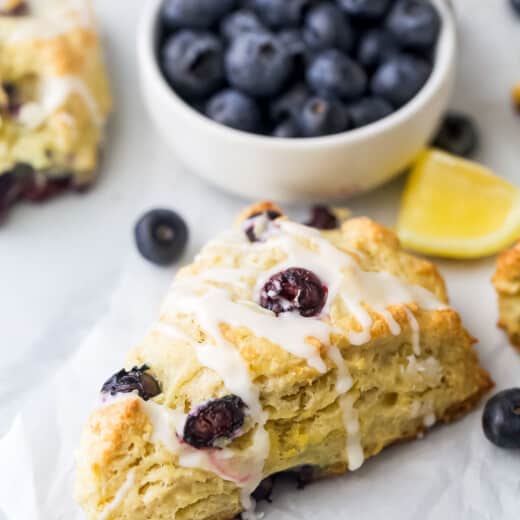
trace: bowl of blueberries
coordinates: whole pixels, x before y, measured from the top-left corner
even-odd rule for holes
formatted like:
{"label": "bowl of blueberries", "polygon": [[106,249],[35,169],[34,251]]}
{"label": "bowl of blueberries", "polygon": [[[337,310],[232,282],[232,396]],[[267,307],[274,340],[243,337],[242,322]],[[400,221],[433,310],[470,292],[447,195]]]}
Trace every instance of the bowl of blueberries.
{"label": "bowl of blueberries", "polygon": [[249,198],[263,198],[286,202],[344,198],[370,190],[403,171],[432,139],[446,108],[453,83],[456,55],[456,27],[449,0],[149,0],[143,12],[138,37],[138,56],[142,87],[147,107],[162,136],[187,168],[225,190]]}

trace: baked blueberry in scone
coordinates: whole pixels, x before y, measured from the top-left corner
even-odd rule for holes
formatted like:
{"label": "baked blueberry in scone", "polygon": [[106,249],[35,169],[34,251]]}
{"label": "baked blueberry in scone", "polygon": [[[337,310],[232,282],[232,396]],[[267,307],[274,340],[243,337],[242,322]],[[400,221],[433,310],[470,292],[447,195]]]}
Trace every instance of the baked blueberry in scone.
{"label": "baked blueberry in scone", "polygon": [[503,328],[507,333],[512,344],[520,350],[520,241],[515,246],[499,255],[497,262],[497,266],[496,271],[493,277],[493,282],[498,296],[499,314],[499,326]]}
{"label": "baked blueberry in scone", "polygon": [[40,201],[66,189],[83,190],[93,181],[98,160],[98,152],[111,102],[100,45],[89,0],[0,0],[0,215],[4,214],[12,204],[19,200]]}
{"label": "baked blueberry in scone", "polygon": [[104,384],[101,401],[84,428],[77,460],[76,497],[90,519],[131,520],[227,520],[254,508],[254,498],[269,497],[273,474],[293,470],[303,485],[315,479],[358,469],[364,461],[398,440],[416,438],[437,422],[449,422],[472,409],[493,383],[472,349],[474,340],[462,325],[459,315],[448,304],[444,283],[433,264],[404,253],[393,233],[365,217],[349,220],[336,229],[322,231],[290,221],[278,208],[263,202],[243,213],[235,228],[213,239],[190,265],[179,272],[165,300],[158,321],[140,345],[129,356],[126,367]]}

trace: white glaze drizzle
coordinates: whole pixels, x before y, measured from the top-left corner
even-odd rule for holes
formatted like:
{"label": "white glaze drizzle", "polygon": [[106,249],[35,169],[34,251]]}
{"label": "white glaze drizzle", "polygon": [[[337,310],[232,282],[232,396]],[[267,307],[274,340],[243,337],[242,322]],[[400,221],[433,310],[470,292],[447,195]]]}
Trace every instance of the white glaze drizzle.
{"label": "white glaze drizzle", "polygon": [[[29,13],[21,17],[17,17],[10,27],[5,39],[6,43],[16,43],[28,40],[53,38],[80,27],[93,28],[93,15],[89,2],[82,0],[32,0],[29,4]],[[79,77],[71,75],[47,75],[42,77],[39,86],[39,94],[37,100],[23,104],[17,119],[23,124],[32,129],[37,128],[66,101],[71,94],[76,93],[82,98],[90,113],[93,123],[100,127],[103,125],[104,120],[97,102],[85,82]]]}
{"label": "white glaze drizzle", "polygon": [[279,316],[256,305],[251,305],[250,301],[236,301],[231,300],[227,291],[207,284],[204,295],[198,295],[193,292],[192,279],[187,278],[184,283],[180,279],[175,283],[172,289],[171,297],[167,299],[163,310],[168,313],[179,313],[194,314],[205,330],[215,330],[215,326],[221,323],[226,323],[236,327],[244,327],[248,329],[258,337],[264,338],[275,344],[279,345],[295,356],[306,359],[307,363],[321,373],[325,373],[327,368],[318,350],[309,342],[309,338],[315,338],[326,346],[330,340],[330,325],[317,319],[308,318],[303,322],[287,312]]}
{"label": "white glaze drizzle", "polygon": [[33,129],[39,126],[65,102],[70,95],[75,93],[79,95],[85,103],[95,124],[99,126],[103,125],[103,118],[101,114],[97,103],[84,81],[75,76],[48,76],[41,79],[39,86],[39,91],[37,100],[23,104],[17,119],[22,124]]}
{"label": "white glaze drizzle", "polygon": [[6,38],[7,43],[16,43],[31,40],[54,38],[78,28],[93,28],[94,24],[92,11],[89,3],[85,0],[30,0],[28,4],[29,10],[23,17],[17,18]]}
{"label": "white glaze drizzle", "polygon": [[405,306],[404,308],[407,315],[407,318],[411,328],[412,332],[412,347],[413,353],[417,356],[421,355],[420,338],[420,329],[419,324],[414,314],[409,308]]}
{"label": "white glaze drizzle", "polygon": [[[350,332],[348,336],[352,344],[361,344],[370,341],[373,320],[363,304],[374,310],[387,323],[391,334],[401,334],[401,328],[387,306],[414,302],[425,309],[437,309],[445,307],[433,294],[421,287],[407,283],[388,273],[363,271],[351,255],[337,249],[315,230],[289,222],[279,222],[263,243],[251,244],[245,241],[243,232],[229,232],[208,244],[207,249],[223,245],[233,248],[281,248],[288,257],[267,272],[252,268],[211,268],[196,276],[184,275],[176,280],[163,308],[165,315],[193,315],[201,328],[212,340],[194,346],[199,362],[217,373],[228,390],[241,397],[247,405],[252,419],[256,423],[255,436],[250,449],[238,454],[227,448],[220,450],[196,450],[180,440],[187,415],[149,401],[141,403],[153,426],[152,441],[162,443],[166,448],[179,456],[179,465],[205,469],[234,482],[241,488],[242,503],[249,518],[254,518],[254,503],[249,496],[262,478],[263,466],[269,452],[269,438],[264,426],[268,416],[261,407],[258,388],[252,383],[247,366],[235,347],[226,340],[220,329],[221,323],[247,328],[258,337],[262,337],[303,359],[320,373],[326,372],[327,366],[319,352],[307,339],[315,338],[327,348],[328,357],[337,367],[336,391],[339,397],[347,439],[346,447],[349,469],[353,471],[362,465],[364,457],[361,441],[358,413],[354,406],[354,396],[348,393],[353,383],[348,368],[337,346],[330,344],[330,334],[335,329],[326,316],[334,300],[339,297],[361,326],[361,332]],[[289,267],[302,267],[313,271],[328,287],[328,300],[320,319],[304,318],[294,313],[284,313],[278,317],[254,303],[262,286],[271,275]],[[258,283],[247,299],[233,301],[229,292],[213,284],[227,283],[241,291],[249,289],[244,278],[258,278]],[[153,328],[176,340],[194,341],[170,323],[161,322]],[[413,334],[412,343],[414,352],[419,351],[419,326],[412,312],[404,305]],[[312,243],[312,250],[302,245],[302,240]]]}
{"label": "white glaze drizzle", "polygon": [[436,423],[436,417],[434,413],[430,413],[425,416],[423,420],[423,423],[425,427],[430,428]]}
{"label": "white glaze drizzle", "polygon": [[347,436],[346,450],[347,454],[349,470],[354,471],[360,468],[364,461],[364,455],[361,440],[358,412],[354,407],[354,396],[347,394],[340,397],[340,403],[343,413],[344,426]]}
{"label": "white glaze drizzle", "polygon": [[127,474],[126,478],[124,482],[118,490],[115,495],[111,502],[110,501],[99,515],[98,513],[98,520],[107,520],[112,512],[121,504],[134,484],[135,476],[135,470],[130,470]]}
{"label": "white glaze drizzle", "polygon": [[[399,335],[402,329],[387,307],[400,304],[405,307],[413,334],[412,343],[416,351],[418,347],[418,324],[410,310],[403,304],[415,302],[425,309],[439,309],[444,305],[429,291],[419,286],[408,283],[388,273],[363,271],[351,255],[337,249],[317,231],[294,223],[284,221],[274,223],[266,241],[251,245],[244,240],[243,233],[230,232],[211,242],[208,248],[223,245],[234,247],[280,248],[286,253],[286,259],[266,272],[256,274],[258,279],[252,299],[258,301],[261,288],[272,275],[290,267],[301,267],[313,271],[328,287],[328,299],[323,312],[328,313],[335,298],[339,296],[361,326],[363,331],[350,333],[349,338],[352,344],[361,344],[370,340],[373,319],[362,304],[366,304],[382,317],[393,335]],[[350,400],[345,395],[352,386],[352,381],[345,363],[337,347],[330,346],[330,334],[334,328],[322,317],[322,321],[301,317],[294,313],[285,313],[277,317],[257,308],[249,302],[233,302],[226,291],[208,285],[203,296],[193,294],[194,276],[175,282],[172,293],[165,306],[166,312],[183,312],[196,314],[198,320],[206,324],[203,329],[222,322],[238,327],[242,326],[251,330],[256,336],[263,337],[287,350],[293,354],[306,359],[308,364],[322,373],[326,371],[326,366],[316,350],[305,340],[309,337],[315,337],[324,345],[328,345],[328,355],[338,368],[337,391],[342,400],[342,407],[347,435],[347,452],[351,467],[359,467],[363,459],[363,454],[357,422],[357,415]],[[200,283],[234,283],[242,279],[243,269],[210,269],[194,278]],[[299,330],[297,349],[294,345],[294,328]],[[255,273],[247,272],[248,277]]]}

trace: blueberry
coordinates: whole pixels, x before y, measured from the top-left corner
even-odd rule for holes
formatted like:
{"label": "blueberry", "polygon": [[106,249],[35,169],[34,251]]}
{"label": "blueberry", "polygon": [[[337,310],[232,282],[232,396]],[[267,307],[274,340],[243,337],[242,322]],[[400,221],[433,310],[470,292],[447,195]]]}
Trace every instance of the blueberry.
{"label": "blueberry", "polygon": [[271,502],[271,497],[274,487],[275,475],[272,475],[262,480],[252,494],[253,498],[258,502],[263,501]]}
{"label": "blueberry", "polygon": [[290,118],[295,119],[300,116],[302,109],[306,102],[311,96],[311,94],[307,86],[302,83],[294,86],[289,90],[273,101],[270,106],[270,116],[273,121],[278,122],[289,119]]}
{"label": "blueberry", "polygon": [[73,187],[73,179],[71,175],[65,175],[58,177],[52,179],[48,178],[42,181],[37,174],[34,174],[26,177],[22,183],[22,198],[35,202],[39,202],[44,201],[60,193]]}
{"label": "blueberry", "polygon": [[30,10],[28,4],[25,2],[21,2],[16,4],[12,7],[6,7],[0,10],[0,15],[13,16],[21,16],[29,14]]}
{"label": "blueberry", "polygon": [[393,112],[393,107],[388,102],[381,98],[375,97],[365,97],[349,106],[349,114],[352,125],[355,129],[369,124],[384,118]]}
{"label": "blueberry", "polygon": [[288,51],[274,35],[255,33],[246,33],[235,38],[226,56],[226,68],[229,82],[236,88],[252,96],[268,96],[273,95],[280,91],[287,79],[291,76],[292,68],[292,60]]}
{"label": "blueberry", "polygon": [[311,0],[249,0],[249,4],[259,15],[264,22],[273,29],[277,29],[298,26],[303,18],[305,12],[308,8]]}
{"label": "blueberry", "polygon": [[401,44],[407,48],[420,50],[432,48],[437,41],[441,25],[441,20],[437,11],[429,2],[422,0],[398,0],[388,16],[386,23],[387,27],[394,35]]}
{"label": "blueberry", "polygon": [[19,199],[22,189],[16,176],[12,171],[0,174],[0,219],[3,219],[10,206]]}
{"label": "blueberry", "polygon": [[260,297],[260,305],[278,315],[285,312],[298,311],[301,316],[306,317],[312,317],[318,315],[324,307],[328,291],[321,281],[315,274],[308,270],[295,267],[277,273],[270,278],[261,290]]}
{"label": "blueberry", "polygon": [[371,81],[371,90],[374,95],[382,97],[397,108],[403,105],[412,99],[424,85],[430,76],[431,71],[431,67],[429,63],[422,59],[409,54],[401,53],[386,60],[376,71]]}
{"label": "blueberry", "polygon": [[137,247],[142,256],[151,262],[160,265],[167,265],[172,263],[179,258],[185,248],[188,238],[188,230],[185,222],[176,212],[166,209],[152,209],[146,213],[138,220],[134,231]]}
{"label": "blueberry", "polygon": [[395,38],[392,34],[387,31],[379,29],[373,29],[364,34],[360,40],[357,51],[357,59],[360,64],[367,69],[372,70],[382,62],[398,52],[399,47]]}
{"label": "blueberry", "polygon": [[183,30],[167,39],[161,51],[161,62],[164,73],[171,86],[183,96],[194,97],[201,97],[209,95],[219,88],[224,81],[224,54],[223,47],[219,39],[209,33]]}
{"label": "blueberry", "polygon": [[102,385],[101,393],[109,394],[113,396],[119,393],[126,393],[137,392],[140,397],[146,401],[160,394],[161,390],[160,386],[156,379],[151,375],[146,372],[150,369],[146,364],[140,367],[134,367],[128,371],[123,369],[112,376]]}
{"label": "blueberry", "polygon": [[236,90],[228,89],[214,95],[207,103],[206,111],[206,115],[213,120],[219,123],[235,129],[253,133],[259,131],[261,127],[261,116],[260,111],[254,99]]}
{"label": "blueberry", "polygon": [[280,138],[296,138],[301,137],[301,133],[299,128],[295,120],[291,119],[286,120],[281,122],[273,129],[272,136]]}
{"label": "blueberry", "polygon": [[221,34],[227,41],[231,41],[238,36],[244,33],[251,32],[267,32],[267,30],[258,17],[254,12],[244,9],[242,9],[231,13],[222,20],[220,27]]}
{"label": "blueberry", "polygon": [[517,14],[520,15],[520,0],[510,0],[512,7]]}
{"label": "blueberry", "polygon": [[308,226],[313,227],[317,229],[324,230],[330,230],[338,228],[339,224],[337,217],[332,213],[328,207],[321,205],[317,205],[311,208],[311,215],[310,220],[305,224]]}
{"label": "blueberry", "polygon": [[247,407],[240,397],[234,395],[230,395],[222,398],[212,400],[200,406],[189,414],[184,427],[183,436],[184,441],[195,448],[221,448],[223,444],[230,441],[237,436],[245,421],[245,410]]}
{"label": "blueberry", "polygon": [[263,241],[270,226],[271,222],[282,216],[277,210],[269,210],[264,212],[256,212],[250,215],[242,224],[242,228],[249,241],[253,243]]}
{"label": "blueberry", "polygon": [[310,465],[303,465],[297,468],[296,468],[290,472],[296,477],[297,489],[304,489],[308,485],[313,482],[316,478],[315,466]]}
{"label": "blueberry", "polygon": [[486,403],[483,415],[482,421],[484,432],[488,440],[499,447],[512,449],[516,448],[520,448],[520,388],[514,388],[499,392]]}
{"label": "blueberry", "polygon": [[477,127],[473,119],[461,113],[450,112],[445,116],[440,129],[433,143],[434,146],[445,150],[453,154],[466,157],[472,155],[478,145],[479,139]]}
{"label": "blueberry", "polygon": [[8,113],[11,117],[15,117],[18,115],[23,103],[22,95],[19,88],[14,83],[10,82],[5,82],[1,84],[1,88],[7,98],[7,103],[5,107]]}
{"label": "blueberry", "polygon": [[383,18],[390,6],[391,0],[338,0],[339,6],[350,16],[364,19],[375,20]]}
{"label": "blueberry", "polygon": [[365,92],[367,84],[367,76],[363,69],[353,60],[338,50],[334,49],[330,49],[318,54],[314,59],[308,69],[306,75],[307,82],[315,93],[325,96],[337,97],[347,99],[355,99],[361,96]]}
{"label": "blueberry", "polygon": [[305,42],[311,50],[319,51],[331,48],[337,48],[346,52],[350,51],[354,42],[354,31],[347,19],[336,5],[326,3],[319,4],[311,9],[306,16],[303,31]]}
{"label": "blueberry", "polygon": [[298,29],[286,29],[278,32],[278,38],[281,44],[286,48],[288,52],[293,58],[297,59],[301,59],[304,57],[307,50],[303,37],[302,32]]}
{"label": "blueberry", "polygon": [[161,12],[161,18],[166,27],[173,29],[181,28],[204,29],[209,28],[221,19],[226,14],[232,10],[236,4],[236,0],[165,0]]}
{"label": "blueberry", "polygon": [[338,100],[316,97],[312,97],[306,103],[303,108],[298,120],[299,127],[304,137],[316,137],[343,132],[349,128],[349,119],[347,109]]}

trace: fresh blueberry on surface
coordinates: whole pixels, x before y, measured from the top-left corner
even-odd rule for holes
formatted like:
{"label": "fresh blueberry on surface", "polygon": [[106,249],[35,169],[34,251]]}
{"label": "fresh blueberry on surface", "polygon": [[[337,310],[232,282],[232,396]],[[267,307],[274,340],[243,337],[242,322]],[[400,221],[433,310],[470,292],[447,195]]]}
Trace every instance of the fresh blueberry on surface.
{"label": "fresh blueberry on surface", "polygon": [[255,33],[246,33],[234,39],[226,55],[226,68],[229,82],[236,88],[252,96],[269,96],[277,94],[290,76],[292,71],[292,59],[288,51],[281,43],[275,35]]}
{"label": "fresh blueberry on surface", "polygon": [[274,29],[278,29],[292,27],[299,25],[306,11],[309,7],[311,0],[248,0],[248,5],[256,11],[265,24]]}
{"label": "fresh blueberry on surface", "polygon": [[308,69],[306,75],[307,82],[315,93],[324,96],[328,96],[352,100],[358,98],[365,92],[367,85],[367,77],[365,71],[353,60],[338,50],[334,49],[330,49],[318,54],[314,59]]}
{"label": "fresh blueberry on surface", "polygon": [[235,129],[250,132],[256,132],[260,130],[261,126],[261,116],[260,111],[254,99],[239,91],[232,89],[227,89],[214,95],[208,102],[206,109],[206,115],[211,119],[217,122]]}
{"label": "fresh blueberry on surface", "polygon": [[445,150],[453,154],[466,157],[470,156],[478,146],[479,138],[477,127],[473,119],[464,114],[454,112],[450,112],[445,116],[440,129],[433,143],[434,146]]}
{"label": "fresh blueberry on surface", "polygon": [[349,129],[349,119],[348,112],[345,106],[337,100],[317,97],[312,97],[306,102],[298,119],[298,125],[303,136],[306,137],[316,137],[339,133]]}
{"label": "fresh blueberry on surface", "polygon": [[245,411],[247,407],[241,398],[235,395],[230,395],[222,398],[211,400],[197,408],[188,415],[183,432],[183,440],[188,444],[198,449],[207,448],[221,448],[223,444],[230,441],[237,436],[245,421]]}
{"label": "fresh blueberry on surface", "polygon": [[405,53],[400,53],[386,60],[383,64],[379,66],[371,80],[371,90],[374,95],[381,97],[390,103],[396,108],[400,107],[412,99],[424,85],[430,76],[431,70],[431,65],[421,58]]}
{"label": "fresh blueberry on surface", "polygon": [[353,128],[358,128],[369,124],[384,118],[393,112],[393,108],[388,102],[381,98],[375,97],[365,97],[354,103],[349,106],[349,114],[351,123]]}
{"label": "fresh blueberry on surface", "polygon": [[516,449],[520,448],[520,388],[514,388],[499,392],[486,403],[483,415],[482,422],[485,435],[489,441],[501,448]]}
{"label": "fresh blueberry on surface", "polygon": [[435,44],[438,38],[441,26],[441,21],[440,16],[435,7],[429,2],[422,0],[399,0],[392,9],[386,21],[387,27],[402,45],[410,49],[422,50],[432,48]]}
{"label": "fresh blueberry on surface", "polygon": [[231,41],[238,36],[244,33],[253,32],[268,32],[267,28],[262,23],[256,14],[250,10],[243,9],[235,11],[226,16],[221,22],[220,29],[221,34],[227,41]]}
{"label": "fresh blueberry on surface", "polygon": [[302,136],[299,128],[297,123],[292,119],[288,119],[281,122],[274,128],[271,135],[275,137],[282,138],[297,138]]}
{"label": "fresh blueberry on surface", "polygon": [[391,0],[338,0],[339,6],[349,15],[353,17],[374,20],[381,19],[386,13],[391,3]]}
{"label": "fresh blueberry on surface", "polygon": [[134,367],[128,371],[123,369],[112,376],[103,384],[101,392],[105,394],[109,394],[113,396],[119,393],[126,393],[137,392],[140,397],[145,401],[150,399],[161,393],[161,389],[159,384],[155,378],[147,372],[150,368],[146,365],[139,367]]}
{"label": "fresh blueberry on surface", "polygon": [[260,305],[278,315],[285,312],[297,311],[302,317],[313,317],[319,314],[324,307],[328,291],[319,278],[312,272],[303,268],[294,267],[277,273],[270,278],[261,290],[260,299]]}
{"label": "fresh blueberry on surface", "polygon": [[303,33],[305,42],[309,48],[315,51],[319,51],[331,48],[337,48],[346,52],[350,51],[354,42],[354,32],[347,19],[339,8],[335,4],[327,3],[317,5],[309,10],[305,18]]}
{"label": "fresh blueberry on surface", "polygon": [[519,15],[520,15],[520,0],[510,0],[510,2],[515,12]]}
{"label": "fresh blueberry on surface", "polygon": [[269,210],[264,212],[256,212],[250,215],[242,224],[242,228],[249,241],[253,243],[263,241],[268,230],[271,222],[283,215],[277,211],[273,210]]}
{"label": "fresh blueberry on surface", "polygon": [[135,227],[134,233],[137,247],[142,256],[151,262],[160,265],[167,265],[172,263],[179,258],[184,250],[188,240],[188,230],[185,222],[176,212],[166,209],[152,209],[143,215],[138,221]]}
{"label": "fresh blueberry on surface", "polygon": [[311,208],[311,213],[310,220],[305,224],[308,226],[313,227],[317,229],[324,230],[328,230],[337,229],[339,224],[337,217],[333,214],[327,206],[321,205],[317,205]]}
{"label": "fresh blueberry on surface", "polygon": [[232,10],[235,6],[237,0],[165,0],[162,7],[161,16],[163,23],[170,29],[184,28],[197,29],[205,29],[210,27],[220,20],[226,14]]}
{"label": "fresh blueberry on surface", "polygon": [[225,80],[224,59],[224,52],[223,47],[219,39],[210,33],[182,30],[170,37],[165,43],[161,52],[161,63],[166,78],[175,90],[185,97],[200,97],[209,95],[219,88]]}
{"label": "fresh blueberry on surface", "polygon": [[379,29],[373,29],[364,34],[360,40],[357,51],[357,60],[365,69],[372,70],[385,60],[399,52],[399,47],[395,38],[388,31]]}
{"label": "fresh blueberry on surface", "polygon": [[311,93],[306,85],[302,83],[299,83],[273,101],[270,106],[270,116],[273,121],[278,122],[288,119],[295,119],[299,117],[304,105],[311,96]]}

